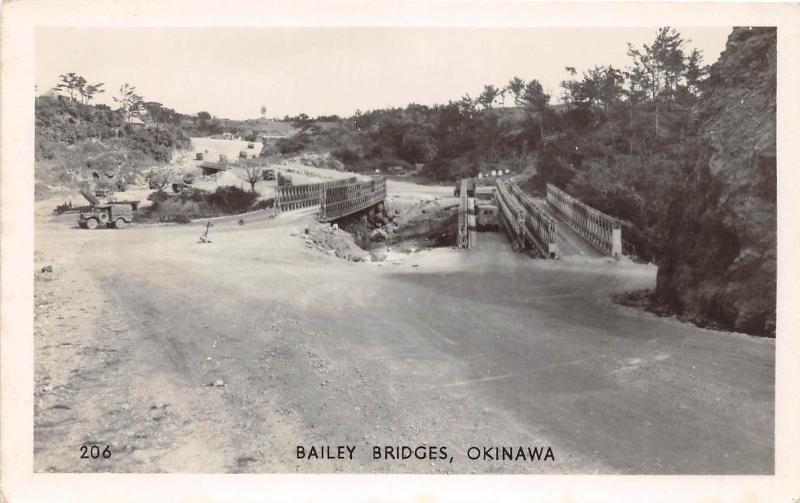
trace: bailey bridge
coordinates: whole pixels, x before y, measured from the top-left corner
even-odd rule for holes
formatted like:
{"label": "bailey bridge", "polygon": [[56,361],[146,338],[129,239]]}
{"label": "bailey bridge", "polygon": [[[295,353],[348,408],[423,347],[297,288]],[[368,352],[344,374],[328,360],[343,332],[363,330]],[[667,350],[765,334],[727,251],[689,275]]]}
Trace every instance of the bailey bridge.
{"label": "bailey bridge", "polygon": [[[497,207],[497,218],[504,229],[514,249],[518,251],[528,251],[540,257],[554,259],[564,255],[609,256],[619,259],[625,254],[630,254],[631,247],[622,240],[622,225],[620,221],[585,204],[552,184],[547,184],[546,196],[544,200],[532,198],[513,182],[505,180],[496,180],[493,189],[492,204]],[[480,202],[469,196],[467,179],[461,181],[459,214],[458,247],[471,249],[476,243],[474,225],[470,227],[469,223],[476,213]]]}
{"label": "bailey bridge", "polygon": [[275,207],[278,212],[288,211],[315,206],[319,206],[318,220],[325,222],[330,222],[359,212],[384,202],[386,195],[386,181],[384,177],[374,177],[364,180],[360,180],[355,177],[346,178],[313,184],[293,185],[280,186],[275,188]]}

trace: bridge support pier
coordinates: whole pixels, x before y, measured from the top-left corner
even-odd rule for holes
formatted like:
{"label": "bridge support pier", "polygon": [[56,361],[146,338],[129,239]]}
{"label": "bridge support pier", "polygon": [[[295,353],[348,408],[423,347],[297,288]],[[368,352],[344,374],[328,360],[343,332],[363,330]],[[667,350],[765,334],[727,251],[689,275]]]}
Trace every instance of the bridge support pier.
{"label": "bridge support pier", "polygon": [[618,226],[617,228],[612,229],[612,240],[611,255],[617,259],[621,258],[622,254],[622,245],[621,230]]}

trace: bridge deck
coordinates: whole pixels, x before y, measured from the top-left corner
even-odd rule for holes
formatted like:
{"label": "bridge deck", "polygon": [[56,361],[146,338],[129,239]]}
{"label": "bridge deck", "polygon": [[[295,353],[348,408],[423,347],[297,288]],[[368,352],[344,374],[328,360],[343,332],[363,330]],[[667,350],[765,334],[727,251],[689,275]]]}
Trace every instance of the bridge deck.
{"label": "bridge deck", "polygon": [[557,242],[560,254],[564,256],[602,257],[603,254],[590,245],[586,240],[569,227],[568,223],[555,212],[547,203],[544,199],[533,199],[537,206],[549,216],[557,221]]}

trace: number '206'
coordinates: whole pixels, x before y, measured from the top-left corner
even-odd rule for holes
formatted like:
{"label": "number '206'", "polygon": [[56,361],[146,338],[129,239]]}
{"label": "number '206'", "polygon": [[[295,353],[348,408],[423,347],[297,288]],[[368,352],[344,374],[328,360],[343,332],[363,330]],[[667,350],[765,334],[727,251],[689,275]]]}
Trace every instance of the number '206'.
{"label": "number '206'", "polygon": [[110,446],[106,445],[104,449],[101,450],[100,446],[96,445],[88,446],[84,445],[80,447],[81,453],[80,459],[89,459],[110,458],[111,456]]}

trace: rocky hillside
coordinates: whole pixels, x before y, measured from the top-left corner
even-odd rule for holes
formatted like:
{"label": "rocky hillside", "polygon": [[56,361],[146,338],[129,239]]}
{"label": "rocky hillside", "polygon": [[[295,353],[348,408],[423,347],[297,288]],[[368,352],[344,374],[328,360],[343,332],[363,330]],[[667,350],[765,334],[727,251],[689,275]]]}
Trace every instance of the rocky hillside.
{"label": "rocky hillside", "polygon": [[687,185],[670,207],[667,232],[667,248],[660,263],[655,300],[660,306],[702,325],[773,337],[775,332],[776,288],[776,30],[769,28],[737,28],[731,34],[720,60],[711,67],[708,85],[696,109],[696,124],[699,148],[686,167],[688,172]]}

